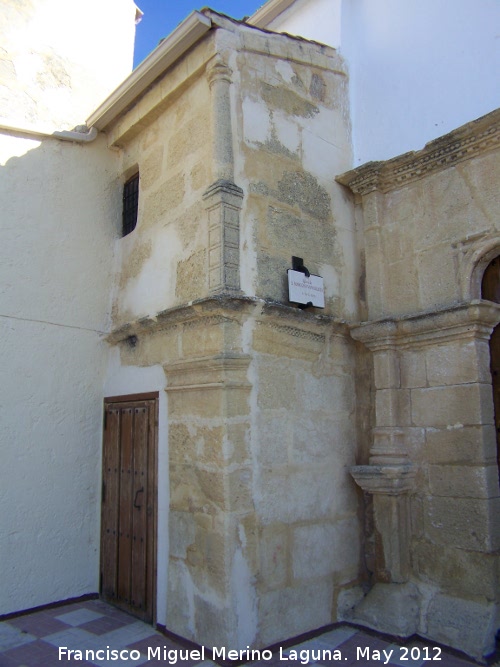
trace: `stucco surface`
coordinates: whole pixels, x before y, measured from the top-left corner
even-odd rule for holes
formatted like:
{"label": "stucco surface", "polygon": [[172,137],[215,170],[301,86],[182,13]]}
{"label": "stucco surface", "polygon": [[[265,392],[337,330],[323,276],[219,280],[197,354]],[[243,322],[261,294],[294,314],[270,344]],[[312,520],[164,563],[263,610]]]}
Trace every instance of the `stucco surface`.
{"label": "stucco surface", "polygon": [[[1,0],[0,33],[3,37],[0,52],[0,118],[17,125],[29,124],[48,131],[67,129],[83,124],[86,117],[131,71],[132,65],[136,7],[132,0],[110,0],[105,3],[89,0],[83,13],[77,3],[69,3],[64,0]],[[109,34],[113,33],[113,48],[109,44]],[[89,35],[92,35],[92,48],[89,48]]]}
{"label": "stucco surface", "polygon": [[348,64],[350,83],[350,101],[352,113],[354,165],[359,165],[372,160],[385,160],[410,150],[419,150],[427,142],[500,106],[496,74],[500,66],[494,26],[500,20],[498,3],[494,0],[455,0],[451,14],[448,3],[431,0],[402,3],[397,0],[328,0],[297,0],[269,24],[270,29],[303,36],[337,48]]}
{"label": "stucco surface", "polygon": [[[114,173],[116,157],[107,151],[104,140],[87,148],[50,140],[43,143],[3,136],[0,145],[2,156],[2,233],[11,250],[2,265],[1,323],[2,327],[2,442],[13,446],[4,447],[1,492],[3,507],[10,510],[2,512],[2,583],[1,614],[98,590],[100,484],[99,479],[102,412],[102,388],[107,350],[101,336],[109,325],[109,294],[112,279],[113,243],[117,233],[119,191]],[[26,196],[26,184],[30,186],[30,196]]]}

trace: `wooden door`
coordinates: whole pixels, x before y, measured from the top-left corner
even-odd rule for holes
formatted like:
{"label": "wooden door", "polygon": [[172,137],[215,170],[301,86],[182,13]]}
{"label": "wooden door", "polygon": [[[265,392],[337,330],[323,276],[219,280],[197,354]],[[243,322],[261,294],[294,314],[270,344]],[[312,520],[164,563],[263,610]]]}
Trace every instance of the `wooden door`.
{"label": "wooden door", "polygon": [[499,480],[500,478],[500,324],[493,331],[490,340],[490,367],[492,378],[493,397],[494,407],[494,415],[496,431],[497,445],[497,461],[499,468]]}
{"label": "wooden door", "polygon": [[[490,338],[490,367],[492,378],[495,426],[496,430],[497,450],[497,461],[499,468],[499,480],[500,478],[500,324],[493,331]],[[481,298],[500,304],[500,255],[492,260],[486,269],[483,275],[481,289]]]}
{"label": "wooden door", "polygon": [[101,574],[100,593],[104,599],[122,608],[149,623],[153,623],[156,585],[156,467],[158,394],[126,396],[105,399],[104,409],[103,464],[101,526]]}

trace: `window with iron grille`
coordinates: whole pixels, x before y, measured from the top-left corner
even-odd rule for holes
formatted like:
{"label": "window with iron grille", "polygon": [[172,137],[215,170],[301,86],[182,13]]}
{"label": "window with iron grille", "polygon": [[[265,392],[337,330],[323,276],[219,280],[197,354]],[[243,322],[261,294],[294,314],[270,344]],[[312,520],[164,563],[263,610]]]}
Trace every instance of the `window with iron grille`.
{"label": "window with iron grille", "polygon": [[136,227],[138,211],[139,185],[139,173],[137,173],[124,184],[123,193],[122,231],[122,236],[125,236],[132,232]]}

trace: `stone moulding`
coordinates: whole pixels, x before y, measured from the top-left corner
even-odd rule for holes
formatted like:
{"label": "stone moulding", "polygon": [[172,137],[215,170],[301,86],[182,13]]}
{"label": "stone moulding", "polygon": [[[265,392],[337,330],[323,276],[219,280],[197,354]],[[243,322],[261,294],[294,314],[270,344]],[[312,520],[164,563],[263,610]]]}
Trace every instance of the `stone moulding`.
{"label": "stone moulding", "polygon": [[500,108],[488,114],[428,143],[422,150],[409,152],[386,161],[371,162],[337,176],[336,181],[349,188],[354,194],[363,196],[375,191],[386,193],[418,180],[430,174],[444,169],[497,148],[500,144]]}
{"label": "stone moulding", "polygon": [[358,485],[364,491],[371,494],[381,494],[395,496],[410,492],[415,489],[415,479],[417,471],[416,467],[410,464],[402,465],[369,465],[351,466],[350,473]]}
{"label": "stone moulding", "polygon": [[489,338],[492,329],[500,320],[500,305],[492,302],[481,300],[474,300],[470,302],[460,304],[439,311],[427,312],[395,319],[387,319],[365,322],[351,326],[351,334],[354,339],[364,343],[372,352],[386,349],[412,347],[419,344],[424,345],[431,345],[455,339],[459,337],[478,337]]}
{"label": "stone moulding", "polygon": [[250,382],[244,377],[250,363],[250,356],[245,354],[235,354],[227,353],[214,356],[183,360],[163,365],[170,381],[165,391],[172,391],[191,390],[199,388],[207,389],[224,387],[229,388],[242,387],[246,388],[251,387]]}
{"label": "stone moulding", "polygon": [[124,344],[130,336],[140,337],[172,329],[179,326],[202,326],[217,317],[219,322],[228,322],[240,319],[244,316],[254,315],[260,320],[266,320],[278,327],[289,327],[291,331],[296,331],[296,336],[305,335],[329,328],[334,334],[349,337],[349,327],[345,321],[328,315],[307,312],[291,306],[260,298],[228,293],[217,294],[167,309],[156,314],[123,324],[106,335],[103,339],[110,345]]}

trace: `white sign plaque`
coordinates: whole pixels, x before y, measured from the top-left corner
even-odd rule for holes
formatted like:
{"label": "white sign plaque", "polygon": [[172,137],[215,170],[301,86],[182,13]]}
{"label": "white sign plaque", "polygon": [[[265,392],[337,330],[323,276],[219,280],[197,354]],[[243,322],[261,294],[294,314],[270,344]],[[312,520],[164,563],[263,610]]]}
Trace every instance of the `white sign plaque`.
{"label": "white sign plaque", "polygon": [[323,277],[311,274],[308,278],[304,273],[290,269],[288,270],[289,302],[306,305],[311,302],[314,307],[325,308],[324,291],[324,282]]}

